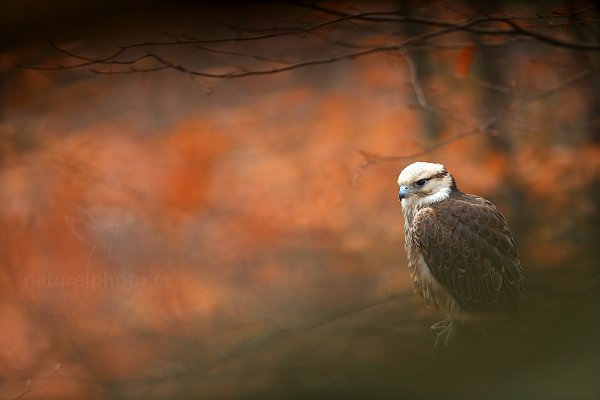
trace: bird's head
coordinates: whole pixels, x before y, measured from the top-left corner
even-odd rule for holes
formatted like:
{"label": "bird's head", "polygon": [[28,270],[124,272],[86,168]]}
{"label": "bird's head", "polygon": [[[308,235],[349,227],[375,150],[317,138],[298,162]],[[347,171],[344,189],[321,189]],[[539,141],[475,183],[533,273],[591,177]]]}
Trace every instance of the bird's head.
{"label": "bird's head", "polygon": [[416,162],[407,166],[400,174],[398,178],[399,192],[399,196],[403,207],[411,207],[419,205],[426,205],[447,199],[452,191],[457,189],[454,179],[442,164],[423,162]]}

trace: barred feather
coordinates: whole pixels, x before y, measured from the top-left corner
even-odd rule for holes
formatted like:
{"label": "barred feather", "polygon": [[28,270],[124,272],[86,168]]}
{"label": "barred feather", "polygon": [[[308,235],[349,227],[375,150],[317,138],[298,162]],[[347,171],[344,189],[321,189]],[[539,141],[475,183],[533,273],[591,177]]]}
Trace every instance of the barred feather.
{"label": "barred feather", "polygon": [[[431,204],[415,212],[412,221],[407,221],[406,230],[407,247],[411,269],[419,268],[419,263],[415,257],[421,256],[429,272],[441,287],[436,289],[448,292],[465,312],[517,312],[522,295],[523,272],[518,259],[518,251],[504,218],[492,203],[482,198],[453,190],[447,199]],[[443,297],[445,293],[435,294],[436,284],[423,279],[415,284],[423,292],[433,292],[433,304],[445,302],[435,298]],[[423,274],[412,271],[416,278],[420,278]]]}

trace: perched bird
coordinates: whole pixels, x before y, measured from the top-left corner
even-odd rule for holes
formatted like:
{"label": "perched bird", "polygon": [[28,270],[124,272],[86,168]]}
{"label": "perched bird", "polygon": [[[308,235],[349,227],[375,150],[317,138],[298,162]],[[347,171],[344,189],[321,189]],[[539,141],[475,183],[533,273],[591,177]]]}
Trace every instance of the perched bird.
{"label": "perched bird", "polygon": [[447,313],[447,319],[432,326],[437,335],[433,351],[439,351],[442,345],[446,346],[461,326],[475,321],[511,319],[519,312],[523,291],[523,271],[518,258],[518,251],[505,219],[492,203],[483,198],[461,192],[453,178],[443,165],[434,163],[416,162],[407,166],[398,177],[399,192],[404,218],[405,245],[408,259],[408,267],[414,282],[415,292],[419,292],[428,303]]}

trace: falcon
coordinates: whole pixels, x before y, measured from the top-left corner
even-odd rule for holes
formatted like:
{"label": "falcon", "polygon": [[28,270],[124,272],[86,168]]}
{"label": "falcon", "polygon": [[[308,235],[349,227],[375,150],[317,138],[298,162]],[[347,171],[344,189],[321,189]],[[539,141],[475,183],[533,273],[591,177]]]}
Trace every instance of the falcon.
{"label": "falcon", "polygon": [[495,321],[512,319],[518,314],[523,293],[523,271],[518,258],[518,251],[505,219],[492,203],[483,198],[460,191],[451,175],[443,165],[435,163],[416,162],[407,166],[398,177],[399,193],[404,219],[405,244],[410,274],[414,282],[415,292],[419,292],[428,303],[447,314],[447,319],[432,326],[432,330],[437,334],[434,351],[440,350],[441,346],[447,347],[451,338],[459,332],[459,328],[475,321]]}

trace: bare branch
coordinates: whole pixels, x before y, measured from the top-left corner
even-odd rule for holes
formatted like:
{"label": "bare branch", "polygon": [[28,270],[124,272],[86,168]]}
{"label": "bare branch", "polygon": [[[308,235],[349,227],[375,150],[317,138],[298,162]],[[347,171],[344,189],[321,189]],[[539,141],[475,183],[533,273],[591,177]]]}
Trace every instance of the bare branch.
{"label": "bare branch", "polygon": [[467,137],[482,134],[489,134],[494,125],[521,109],[523,106],[549,96],[563,89],[568,86],[581,81],[592,75],[600,69],[600,64],[596,64],[588,68],[550,88],[539,91],[531,95],[522,98],[502,111],[491,116],[482,123],[477,126],[459,132],[435,144],[413,153],[405,155],[395,156],[386,156],[373,153],[360,149],[354,149],[364,157],[364,161],[357,168],[352,182],[356,184],[360,178],[369,167],[384,162],[393,162],[413,159],[426,154],[457,141]]}
{"label": "bare branch", "polygon": [[62,380],[59,378],[54,377],[47,381],[46,382],[34,385],[32,384],[29,385],[26,390],[25,390],[17,396],[12,398],[12,400],[16,400],[24,398],[25,396],[34,391],[50,385]]}
{"label": "bare branch", "polygon": [[417,77],[417,73],[416,66],[409,53],[405,51],[401,51],[402,56],[405,58],[407,65],[409,73],[409,78],[415,94],[418,103],[421,107],[425,109],[429,109],[430,107],[422,87]]}
{"label": "bare branch", "polygon": [[[69,65],[43,66],[38,66],[22,65],[22,67],[39,70],[52,70],[75,69],[98,64],[109,64],[113,65],[126,64],[131,64],[131,62],[116,59],[129,50],[138,48],[153,47],[191,45],[226,43],[237,42],[254,41],[281,37],[285,36],[306,34],[324,27],[354,18],[367,17],[373,13],[364,13],[356,15],[343,16],[308,27],[288,30],[284,32],[279,32],[243,37],[235,36],[235,37],[211,39],[202,39],[190,36],[177,35],[165,33],[165,35],[176,37],[177,40],[157,42],[150,41],[121,46],[117,51],[105,57],[97,58],[89,58],[69,51],[57,45],[52,40],[49,43],[51,47],[61,53],[75,59],[83,61],[82,63]],[[141,69],[128,72],[146,72],[159,70],[169,68],[165,66],[164,68],[153,68]],[[184,40],[180,40],[183,36]]]}
{"label": "bare branch", "polygon": [[536,39],[541,42],[555,46],[578,50],[600,50],[600,45],[595,42],[577,42],[565,40],[542,34],[538,32],[524,28],[520,26],[510,18],[491,18],[488,20],[492,21],[501,22],[512,27],[512,31],[507,33],[530,37]]}
{"label": "bare branch", "polygon": [[597,64],[569,78],[550,88],[535,93],[519,100],[502,112],[492,116],[479,126],[479,130],[483,132],[487,132],[499,121],[513,114],[527,104],[551,95],[570,85],[580,81],[588,77],[597,71],[600,66]]}
{"label": "bare branch", "polygon": [[[108,56],[95,58],[83,56],[67,50],[51,42],[50,46],[59,52],[81,62],[69,65],[43,66],[25,66],[28,68],[42,70],[51,70],[74,69],[97,65],[131,65],[144,58],[152,58],[161,65],[157,66],[116,71],[108,71],[94,67],[94,72],[101,74],[144,72],[171,69],[188,74],[212,78],[228,78],[270,74],[308,66],[334,62],[345,59],[349,59],[401,47],[414,46],[430,38],[457,31],[462,31],[491,36],[512,36],[518,38],[525,38],[554,46],[577,50],[600,50],[599,42],[582,42],[567,40],[542,33],[538,30],[529,29],[515,22],[527,18],[482,16],[458,22],[429,17],[405,15],[399,11],[348,13],[318,5],[299,2],[299,6],[337,16],[333,19],[306,27],[290,28],[282,32],[271,32],[257,35],[204,39],[191,36],[175,35],[176,40],[143,42],[122,46],[116,51]],[[204,44],[235,43],[262,40],[287,36],[312,33],[326,27],[345,22],[352,23],[358,21],[377,23],[414,23],[442,29],[412,38],[406,39],[403,43],[391,45],[382,45],[327,59],[308,61],[272,69],[216,74],[193,70],[182,65],[167,61],[164,57],[154,52],[149,52],[143,56],[131,59],[120,59],[127,51],[138,48],[195,45],[198,50],[227,53],[221,50],[203,47]],[[543,21],[559,17],[571,16],[591,11],[591,6],[577,11],[541,17],[531,17]],[[230,52],[231,55],[250,57],[263,61],[285,63],[259,56]],[[506,45],[511,41],[501,41],[498,45]],[[350,44],[336,43],[348,47],[355,47]],[[507,27],[504,28],[493,26],[499,24]],[[434,48],[425,46],[424,49]]]}
{"label": "bare branch", "polygon": [[[198,360],[198,362],[175,371],[143,377],[134,377],[122,380],[123,383],[154,383],[166,380],[188,376],[192,374],[203,374],[246,355],[263,349],[276,343],[298,335],[305,332],[317,329],[339,320],[404,299],[412,297],[412,291],[404,291],[398,293],[364,302],[354,304],[329,310],[309,320],[287,328],[278,328],[259,336],[254,339],[239,344],[211,360]],[[97,383],[104,383],[104,381],[98,379],[85,381],[79,380],[79,382]]]}
{"label": "bare branch", "polygon": [[[471,20],[460,24],[454,25],[430,32],[409,38],[400,43],[389,45],[383,45],[337,56],[320,59],[305,61],[276,68],[235,72],[233,71],[225,73],[212,73],[194,70],[188,68],[182,65],[174,63],[155,53],[149,53],[131,60],[119,61],[114,61],[109,64],[114,65],[130,65],[146,58],[151,58],[157,61],[164,67],[193,76],[200,76],[208,78],[218,78],[223,79],[238,78],[259,75],[269,75],[288,71],[309,66],[319,65],[337,62],[342,60],[353,59],[376,53],[391,51],[397,51],[425,41],[432,38],[446,34],[450,32],[457,31],[479,22],[479,20]],[[98,74],[121,74],[125,73],[155,71],[157,67],[152,67],[147,69],[133,69],[116,71],[92,70]]]}
{"label": "bare branch", "polygon": [[[565,40],[543,34],[520,26],[510,18],[502,17],[480,17],[470,20],[476,22],[461,29],[473,33],[492,35],[518,35],[533,38],[541,42],[555,46],[578,50],[600,50],[600,44],[596,42],[578,42]],[[408,22],[441,27],[457,26],[456,22],[447,21],[434,18],[418,17],[405,15],[392,12],[373,14],[366,16],[359,14],[355,15],[355,19],[376,22]],[[349,16],[353,15],[336,10],[313,4],[299,3],[295,3],[302,6],[339,16]],[[508,25],[511,29],[505,29],[477,26],[478,24],[498,22]]]}
{"label": "bare branch", "polygon": [[200,50],[219,54],[230,55],[255,59],[260,61],[264,61],[272,63],[284,64],[288,65],[292,63],[284,61],[270,58],[262,56],[255,54],[251,54],[239,52],[222,50],[218,49],[210,48],[202,46],[195,46],[195,48]]}
{"label": "bare branch", "polygon": [[[426,52],[440,50],[461,50],[466,47],[481,48],[491,48],[508,47],[526,43],[530,43],[533,41],[523,38],[514,38],[505,40],[483,41],[456,42],[452,43],[433,43],[425,45],[416,45],[410,47],[410,53],[419,52]],[[340,41],[334,41],[336,42],[331,42],[332,44],[355,49],[364,49],[369,47],[367,46]]]}

